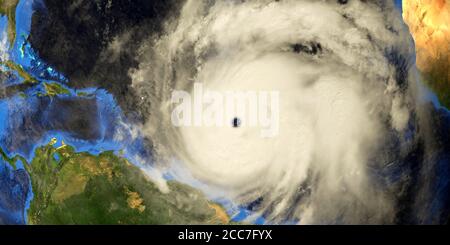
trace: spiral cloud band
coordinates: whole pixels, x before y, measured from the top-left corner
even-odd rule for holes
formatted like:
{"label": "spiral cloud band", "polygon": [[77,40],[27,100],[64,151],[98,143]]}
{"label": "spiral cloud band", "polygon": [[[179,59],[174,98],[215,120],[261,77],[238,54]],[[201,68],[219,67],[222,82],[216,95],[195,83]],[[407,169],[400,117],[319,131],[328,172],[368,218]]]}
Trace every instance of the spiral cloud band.
{"label": "spiral cloud band", "polygon": [[[198,180],[239,205],[251,205],[253,210],[271,222],[281,223],[289,219],[303,224],[340,222],[345,223],[393,223],[394,205],[391,198],[375,180],[371,172],[372,167],[382,165],[389,160],[379,156],[388,135],[395,135],[401,143],[413,119],[416,86],[410,64],[413,52],[411,40],[392,1],[287,0],[283,1],[210,1],[188,0],[181,6],[179,14],[167,21],[163,34],[149,41],[142,47],[139,68],[131,71],[133,86],[143,98],[143,105],[151,116],[143,129],[154,142],[157,165],[168,168],[176,159]],[[180,127],[173,124],[171,118],[174,106],[171,100],[174,91],[193,91],[195,83],[201,83],[205,90],[222,92],[279,91],[278,134],[274,137],[260,137],[260,126],[220,127],[205,125],[193,127]],[[229,115],[224,120],[230,123],[234,117]]]}

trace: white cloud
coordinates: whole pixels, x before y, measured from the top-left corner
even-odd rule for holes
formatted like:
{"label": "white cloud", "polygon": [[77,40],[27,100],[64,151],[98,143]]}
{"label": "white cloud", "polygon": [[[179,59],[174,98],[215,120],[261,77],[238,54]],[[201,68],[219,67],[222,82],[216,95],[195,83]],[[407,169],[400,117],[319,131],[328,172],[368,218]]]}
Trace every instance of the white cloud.
{"label": "white cloud", "polygon": [[5,61],[9,60],[9,52],[8,54],[9,46],[9,40],[8,42],[6,27],[0,34],[0,61]]}
{"label": "white cloud", "polygon": [[[186,2],[178,19],[166,24],[166,34],[143,45],[139,69],[132,71],[133,87],[147,100],[151,115],[145,129],[154,142],[158,160],[164,162],[174,157],[180,159],[194,177],[207,185],[223,190],[224,195],[238,203],[246,203],[263,196],[260,210],[269,214],[267,218],[275,222],[283,220],[287,216],[299,219],[301,223],[327,223],[339,221],[345,223],[389,223],[393,221],[394,205],[389,196],[375,185],[368,172],[369,161],[380,147],[381,138],[390,130],[397,130],[401,135],[409,119],[411,96],[409,89],[401,89],[396,80],[397,68],[386,57],[386,52],[394,50],[408,59],[413,52],[409,36],[390,0],[379,4],[350,1],[346,6],[333,1],[298,0],[294,1],[219,1],[215,2],[192,0]],[[206,127],[174,128],[170,122],[170,96],[174,89],[190,89],[194,82],[203,82],[206,87],[215,90],[280,90],[280,135],[274,138],[262,139],[250,128],[222,128]]]}

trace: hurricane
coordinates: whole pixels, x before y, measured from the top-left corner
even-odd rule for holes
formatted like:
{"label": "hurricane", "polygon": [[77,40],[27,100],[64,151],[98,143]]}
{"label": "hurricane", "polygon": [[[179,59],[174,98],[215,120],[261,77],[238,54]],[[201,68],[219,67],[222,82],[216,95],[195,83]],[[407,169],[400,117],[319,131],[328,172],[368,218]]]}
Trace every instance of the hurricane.
{"label": "hurricane", "polygon": [[[401,188],[395,185],[383,174],[392,164],[406,158],[427,126],[418,127],[423,113],[417,106],[423,97],[414,66],[414,46],[409,33],[392,1],[314,1],[310,0],[258,1],[206,1],[188,0],[182,4],[178,12],[165,21],[162,34],[152,36],[139,48],[139,68],[130,70],[133,88],[141,98],[140,108],[147,113],[149,119],[141,128],[153,142],[155,153],[155,167],[169,172],[182,167],[197,181],[201,183],[205,192],[218,198],[225,198],[240,206],[248,207],[271,223],[297,222],[301,224],[347,223],[394,223],[397,216],[396,194]],[[276,91],[279,95],[276,114],[278,132],[271,137],[261,137],[261,125],[250,126],[246,117],[238,113],[223,115],[224,126],[208,125],[176,126],[170,118],[175,106],[171,101],[174,92],[179,90],[194,94],[195,85],[200,83],[204,91],[223,93],[231,91],[258,93]]]}

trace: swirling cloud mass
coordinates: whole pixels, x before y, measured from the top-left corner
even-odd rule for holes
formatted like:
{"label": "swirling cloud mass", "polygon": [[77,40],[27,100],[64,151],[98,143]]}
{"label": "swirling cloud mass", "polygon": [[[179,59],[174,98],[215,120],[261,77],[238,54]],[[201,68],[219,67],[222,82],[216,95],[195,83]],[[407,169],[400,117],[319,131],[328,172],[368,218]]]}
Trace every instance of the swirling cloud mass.
{"label": "swirling cloud mass", "polygon": [[[252,205],[252,209],[274,224],[297,220],[300,224],[337,223],[394,223],[396,216],[395,188],[379,172],[397,159],[404,157],[415,140],[412,136],[421,117],[416,108],[418,93],[413,64],[414,50],[410,37],[392,1],[315,1],[311,0],[261,1],[207,1],[189,0],[184,3],[178,14],[166,22],[164,34],[149,40],[141,48],[139,69],[130,70],[134,88],[142,98],[142,107],[150,116],[143,129],[154,142],[157,165],[168,172],[175,165],[180,165],[205,186],[205,191],[211,195],[228,199],[239,205]],[[171,95],[174,90],[192,91],[194,83],[201,82],[206,90],[221,91],[279,91],[279,135],[268,138],[260,137],[259,130],[251,127],[216,127],[212,126],[176,127],[171,123]]]}

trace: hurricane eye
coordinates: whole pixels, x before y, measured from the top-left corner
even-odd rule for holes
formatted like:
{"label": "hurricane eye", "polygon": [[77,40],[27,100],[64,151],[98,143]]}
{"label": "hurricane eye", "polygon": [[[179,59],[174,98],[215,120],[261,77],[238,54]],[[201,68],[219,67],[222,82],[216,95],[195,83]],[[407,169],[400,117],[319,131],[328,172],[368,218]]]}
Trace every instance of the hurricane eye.
{"label": "hurricane eye", "polygon": [[238,117],[234,117],[236,118],[233,118],[232,122],[232,126],[235,128],[237,128],[241,125],[241,121]]}
{"label": "hurricane eye", "polygon": [[313,42],[307,43],[309,44],[298,43],[291,45],[292,51],[296,53],[303,53],[311,55],[316,55],[322,52],[322,47],[320,43]]}

